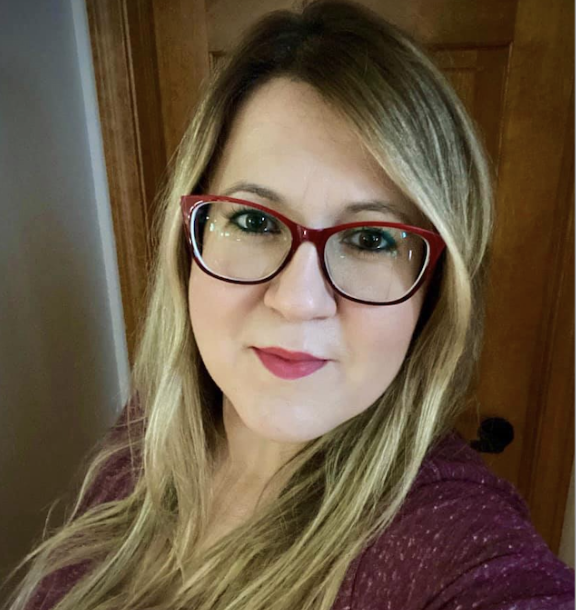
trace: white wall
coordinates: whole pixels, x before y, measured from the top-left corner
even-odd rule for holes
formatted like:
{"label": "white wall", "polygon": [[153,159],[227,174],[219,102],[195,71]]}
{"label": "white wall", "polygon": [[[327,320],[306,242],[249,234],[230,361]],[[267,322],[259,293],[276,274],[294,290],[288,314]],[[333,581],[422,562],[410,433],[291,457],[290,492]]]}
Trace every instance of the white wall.
{"label": "white wall", "polygon": [[128,366],[114,245],[83,0],[3,0],[0,4],[0,504],[0,577],[21,558],[41,532],[49,504],[66,490],[83,457],[114,419],[125,401]]}

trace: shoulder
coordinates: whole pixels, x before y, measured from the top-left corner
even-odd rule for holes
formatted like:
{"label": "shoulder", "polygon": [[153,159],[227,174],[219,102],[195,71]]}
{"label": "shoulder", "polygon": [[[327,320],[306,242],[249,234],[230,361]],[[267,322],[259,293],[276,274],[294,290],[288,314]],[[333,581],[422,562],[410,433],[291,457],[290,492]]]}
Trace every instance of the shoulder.
{"label": "shoulder", "polygon": [[526,502],[511,483],[493,474],[485,465],[481,456],[453,431],[431,449],[401,510],[392,524],[362,555],[358,562],[351,594],[351,609],[365,610],[401,607],[405,610],[454,610],[472,607],[499,610],[560,610],[574,607],[574,571],[555,556],[534,528]]}
{"label": "shoulder", "polygon": [[144,430],[142,411],[137,398],[132,398],[123,407],[114,425],[110,428],[98,447],[99,454],[108,449],[115,449],[106,454],[106,459],[101,465],[92,483],[85,494],[74,518],[79,516],[91,508],[98,505],[127,497],[133,490],[141,470],[140,443]]}
{"label": "shoulder", "polygon": [[[139,472],[139,461],[138,452],[133,449],[143,431],[141,411],[137,402],[133,398],[122,409],[114,425],[110,428],[98,447],[99,452],[113,446],[119,448],[108,456],[82,499],[81,504],[71,519],[75,520],[92,507],[127,497],[133,489]],[[56,606],[65,594],[93,568],[93,561],[87,560],[65,566],[46,574],[34,591],[26,606],[26,610],[48,610]]]}
{"label": "shoulder", "polygon": [[43,579],[26,604],[25,610],[50,610],[56,606],[67,592],[84,576],[85,576],[92,566],[88,560],[80,563],[62,568],[50,574]]}

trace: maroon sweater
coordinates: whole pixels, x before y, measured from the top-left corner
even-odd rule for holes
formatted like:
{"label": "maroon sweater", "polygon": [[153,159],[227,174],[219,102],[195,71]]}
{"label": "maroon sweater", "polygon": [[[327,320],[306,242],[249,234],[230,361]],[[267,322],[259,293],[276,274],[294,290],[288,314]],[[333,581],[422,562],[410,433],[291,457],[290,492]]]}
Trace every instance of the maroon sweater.
{"label": "maroon sweater", "polygon": [[[494,475],[485,465],[481,457],[454,431],[431,449],[400,512],[385,533],[363,551],[351,564],[332,610],[574,610],[574,570],[562,562],[554,555],[531,523],[528,506],[512,484]],[[90,492],[85,507],[123,497],[129,493],[134,483],[128,456],[119,454],[110,464]],[[88,566],[80,565],[63,569],[45,578],[26,610],[50,610],[85,572]],[[124,411],[115,429],[123,425]]]}

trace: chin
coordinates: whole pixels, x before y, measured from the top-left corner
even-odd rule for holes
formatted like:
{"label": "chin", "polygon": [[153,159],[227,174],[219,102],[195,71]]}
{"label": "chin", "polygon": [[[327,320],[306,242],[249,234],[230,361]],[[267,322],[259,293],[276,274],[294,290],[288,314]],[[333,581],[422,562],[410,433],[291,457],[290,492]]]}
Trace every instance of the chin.
{"label": "chin", "polygon": [[270,441],[289,444],[302,444],[316,439],[334,428],[333,422],[322,422],[315,418],[310,418],[311,410],[309,406],[303,414],[298,407],[292,408],[287,404],[282,404],[272,409],[265,409],[259,414],[252,413],[240,416],[245,425],[255,434]]}

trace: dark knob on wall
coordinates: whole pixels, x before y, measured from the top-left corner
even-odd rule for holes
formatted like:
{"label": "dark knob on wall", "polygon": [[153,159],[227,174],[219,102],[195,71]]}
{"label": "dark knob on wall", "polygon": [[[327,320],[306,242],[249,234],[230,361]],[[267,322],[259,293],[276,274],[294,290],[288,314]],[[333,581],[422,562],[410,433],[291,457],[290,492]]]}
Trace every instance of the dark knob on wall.
{"label": "dark knob on wall", "polygon": [[484,419],[478,430],[478,439],[471,441],[470,445],[474,449],[480,452],[491,453],[500,453],[514,440],[514,430],[512,424],[503,418],[495,417]]}

